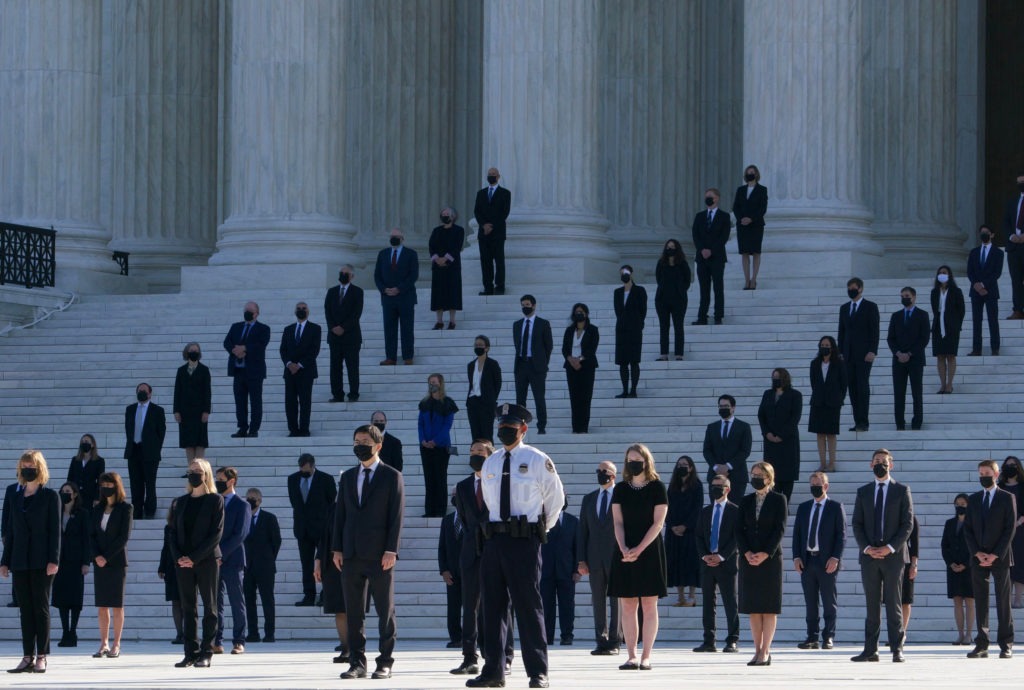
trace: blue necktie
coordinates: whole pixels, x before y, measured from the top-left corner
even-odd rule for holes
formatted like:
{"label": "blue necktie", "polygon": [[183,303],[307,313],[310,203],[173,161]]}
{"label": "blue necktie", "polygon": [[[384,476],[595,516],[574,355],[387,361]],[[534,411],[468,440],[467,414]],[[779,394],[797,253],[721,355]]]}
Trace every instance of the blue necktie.
{"label": "blue necktie", "polygon": [[910,317],[911,313],[911,310],[907,309],[906,311],[905,309],[905,324],[909,322]]}
{"label": "blue necktie", "polygon": [[603,521],[605,517],[607,512],[608,500],[608,491],[602,491],[600,507],[598,516],[599,520]]}
{"label": "blue necktie", "polygon": [[719,545],[719,531],[721,519],[721,503],[716,503],[714,509],[711,530],[710,548],[712,553],[717,553]]}

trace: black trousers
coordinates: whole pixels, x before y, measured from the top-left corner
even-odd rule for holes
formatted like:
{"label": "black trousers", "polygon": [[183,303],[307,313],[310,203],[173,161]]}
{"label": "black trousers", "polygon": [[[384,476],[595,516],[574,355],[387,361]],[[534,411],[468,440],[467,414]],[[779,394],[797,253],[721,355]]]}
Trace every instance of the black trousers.
{"label": "black trousers", "polygon": [[845,361],[847,370],[849,399],[851,404],[855,426],[865,428],[869,427],[870,380],[870,374],[873,363],[863,361],[863,357],[854,357]]}
{"label": "black trousers", "polygon": [[366,645],[365,624],[368,589],[377,614],[379,630],[379,654],[375,661],[378,667],[391,667],[394,661],[393,657],[396,635],[396,623],[394,605],[393,569],[383,570],[380,559],[345,559],[341,574],[347,614],[349,657],[350,664],[367,668],[365,652]]}
{"label": "black trousers", "polygon": [[570,367],[565,370],[566,374],[571,409],[572,429],[573,433],[588,433],[589,427],[596,369],[585,366],[578,371]]}
{"label": "black trousers", "polygon": [[426,448],[420,445],[420,452],[423,471],[425,489],[424,506],[427,517],[444,517],[449,502],[449,495],[447,485],[447,473],[450,456],[448,448],[437,447],[433,448]]}
{"label": "black trousers", "polygon": [[862,584],[866,601],[865,638],[865,652],[870,654],[877,653],[881,624],[881,612],[883,601],[885,605],[889,645],[892,650],[903,650],[904,630],[902,614],[902,588],[904,564],[901,555],[897,552],[883,559],[876,559],[861,555],[860,562]]}
{"label": "black trousers", "polygon": [[466,407],[471,433],[472,440],[484,439],[493,442],[495,411],[496,404],[485,400],[480,396],[473,396],[468,398]]}
{"label": "black trousers", "polygon": [[990,568],[981,567],[972,556],[970,570],[975,604],[978,635],[975,640],[977,647],[988,648],[990,641],[989,581],[990,577],[994,583],[998,625],[997,641],[1001,649],[1012,648],[1014,641],[1014,630],[1011,607],[1012,588],[1009,565],[1004,565]]}
{"label": "black trousers", "polygon": [[[602,564],[597,561],[589,561],[590,582],[592,606],[595,629],[595,640],[599,648],[619,648],[619,641],[622,637],[620,610],[618,597],[608,597],[608,589],[610,574],[610,562]],[[610,621],[607,613],[610,608]]]}
{"label": "black trousers", "polygon": [[343,366],[347,371],[349,390],[350,395],[359,395],[359,359],[361,343],[346,344],[339,342],[329,342],[330,352],[330,382],[332,397],[336,399],[341,399],[345,396],[344,373]]}
{"label": "black trousers", "polygon": [[447,629],[450,642],[461,643],[462,641],[463,630],[462,623],[462,606],[463,596],[461,575],[457,572],[452,572],[453,584],[446,586],[446,599]]}
{"label": "black trousers", "polygon": [[973,328],[972,333],[972,350],[980,352],[982,348],[982,325],[983,313],[987,316],[989,328],[990,344],[993,351],[999,350],[1001,342],[999,329],[998,300],[990,295],[986,297],[977,296],[972,291],[971,298]]}
{"label": "black trousers", "polygon": [[727,629],[726,644],[739,642],[739,622],[737,588],[737,563],[734,557],[714,567],[708,566],[702,562],[700,566],[701,573],[703,638],[704,643],[714,645],[717,633],[716,612],[716,590],[720,590],[726,617]]}
{"label": "black trousers", "polygon": [[[826,573],[827,558],[820,554],[805,553],[802,559],[805,567],[800,577],[805,601],[807,639],[817,639],[820,632],[822,640],[835,638],[838,600],[837,587],[838,568],[833,574]],[[823,612],[824,626],[819,628],[819,598]]]}
{"label": "black trousers", "polygon": [[725,262],[721,260],[713,261],[697,261],[697,275],[699,283],[700,297],[698,312],[698,320],[707,321],[710,302],[711,292],[713,287],[715,300],[714,315],[715,320],[724,318],[724,274]]}
{"label": "black trousers", "polygon": [[545,397],[547,371],[537,371],[529,360],[516,358],[514,368],[514,374],[517,404],[525,407],[528,387],[533,393],[538,430],[545,430],[547,423],[547,413]]}
{"label": "black trousers", "polygon": [[314,380],[311,373],[301,368],[297,373],[292,374],[286,370],[284,378],[285,384],[285,409],[288,428],[290,433],[308,433],[311,414],[312,393]]}
{"label": "black trousers", "polygon": [[575,584],[571,577],[566,579],[551,578],[541,578],[540,587],[545,616],[545,626],[546,638],[549,643],[553,643],[555,636],[556,610],[559,626],[560,638],[574,638],[575,603]]}
{"label": "black trousers", "polygon": [[501,291],[505,290],[505,235],[499,236],[493,231],[490,235],[479,234],[479,244],[483,289],[485,293],[491,294],[496,289]]}
{"label": "black trousers", "polygon": [[248,636],[259,636],[257,605],[257,592],[261,601],[264,615],[264,622],[263,637],[275,637],[276,610],[274,593],[275,575],[274,571],[259,571],[255,574],[250,567],[245,573],[243,584],[248,630]]}
{"label": "black trousers", "polygon": [[319,541],[319,537],[312,537],[307,534],[297,538],[297,542],[300,559],[301,574],[303,593],[304,598],[311,598],[316,596],[316,585],[313,573],[316,552]]}
{"label": "black trousers", "polygon": [[[1005,251],[1006,263],[1011,280],[1012,288],[1012,307],[1014,311],[1024,311],[1024,279],[1024,249],[1018,245],[1015,251]],[[1008,243],[1008,247],[1015,245]]]}
{"label": "black trousers", "polygon": [[892,375],[894,395],[894,409],[895,421],[898,426],[905,426],[905,403],[907,384],[909,379],[913,403],[913,412],[911,423],[912,429],[920,429],[923,419],[923,376],[924,364],[922,359],[913,357],[906,364],[902,364],[894,357],[892,363]]}
{"label": "black trousers", "polygon": [[[258,432],[260,428],[263,414],[262,405],[263,379],[249,379],[245,377],[245,371],[236,371],[233,380],[233,388],[236,416],[236,422],[239,429],[244,432]],[[251,405],[251,423],[249,419],[249,409]]]}
{"label": "black trousers", "polygon": [[[462,606],[462,640],[464,660],[476,664],[478,660],[477,650],[486,651],[486,630],[483,624],[483,610],[481,596],[480,561],[478,557],[471,565],[461,567],[463,601]],[[509,633],[506,638],[503,661],[506,666],[512,663],[514,652],[513,637],[513,623],[511,606],[507,610],[506,626]]]}
{"label": "black trousers", "polygon": [[674,330],[674,356],[684,356],[685,335],[684,324],[686,310],[688,305],[686,300],[679,303],[668,304],[656,301],[655,308],[659,320],[660,336],[660,353],[666,356],[669,352],[669,332],[670,320]]}
{"label": "black trousers", "polygon": [[49,655],[50,651],[50,608],[51,590],[54,577],[46,575],[45,569],[13,570],[13,589],[19,606],[23,651],[23,656]]}
{"label": "black trousers", "polygon": [[134,444],[128,462],[129,481],[134,520],[141,519],[145,516],[154,516],[157,509],[156,480],[160,461],[144,457],[142,444]]}
{"label": "black trousers", "polygon": [[[194,564],[192,568],[175,567],[183,618],[183,632],[186,658],[196,658],[202,655],[211,655],[218,625],[217,606],[217,599],[219,580],[219,566],[213,557]],[[198,636],[198,599],[202,600],[204,611],[202,619],[202,640]]]}

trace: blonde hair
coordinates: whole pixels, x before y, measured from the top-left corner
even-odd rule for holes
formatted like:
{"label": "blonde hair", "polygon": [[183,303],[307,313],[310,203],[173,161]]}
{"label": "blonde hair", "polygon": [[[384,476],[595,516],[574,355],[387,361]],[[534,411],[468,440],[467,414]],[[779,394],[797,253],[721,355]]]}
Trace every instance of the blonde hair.
{"label": "blonde hair", "polygon": [[751,475],[754,469],[760,469],[767,479],[767,487],[770,489],[775,483],[775,471],[773,466],[769,463],[765,461],[761,461],[754,464],[751,468]]}
{"label": "blonde hair", "polygon": [[655,461],[651,452],[644,444],[638,443],[634,443],[627,448],[624,457],[624,461],[623,480],[629,482],[634,475],[630,472],[628,462],[628,456],[631,451],[638,453],[644,458],[645,465],[644,472],[644,476],[646,480],[651,481],[657,480],[660,478],[658,473],[655,468]]}
{"label": "blonde hair", "polygon": [[[214,474],[210,464],[206,459],[200,458],[194,458],[189,464],[189,469],[193,463],[198,464],[202,470],[204,477],[202,485],[206,488],[206,492],[212,494],[217,494],[216,487],[214,481]],[[186,482],[186,492],[190,494],[193,488],[190,484]]]}
{"label": "blonde hair", "polygon": [[41,451],[33,449],[24,451],[17,464],[16,471],[16,478],[19,484],[24,486],[26,483],[22,477],[20,470],[23,463],[31,463],[37,470],[37,481],[42,486],[47,484],[50,476],[47,463]]}

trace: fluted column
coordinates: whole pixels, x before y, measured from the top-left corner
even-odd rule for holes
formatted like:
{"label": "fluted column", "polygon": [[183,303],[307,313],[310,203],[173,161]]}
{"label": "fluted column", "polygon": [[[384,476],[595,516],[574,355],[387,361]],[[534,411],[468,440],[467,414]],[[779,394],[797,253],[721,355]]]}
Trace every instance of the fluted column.
{"label": "fluted column", "polygon": [[108,249],[110,233],[100,222],[100,108],[101,0],[6,0],[0,7],[0,93],[3,97],[0,119],[0,217],[13,222],[57,229],[57,286],[69,289],[83,289],[81,270],[113,274],[119,270]]}
{"label": "fluted column", "polygon": [[345,170],[343,88],[343,29],[348,5],[330,0],[240,0],[226,3],[226,55],[224,107],[225,220],[218,230],[217,253],[210,259],[210,265],[324,263],[334,265],[353,259],[355,231],[343,214]]}
{"label": "fluted column", "polygon": [[886,262],[898,272],[919,269],[931,274],[942,263],[963,261],[962,245],[972,227],[961,229],[956,225],[956,61],[956,0],[891,0],[865,4],[864,31],[868,49],[861,92],[864,103],[864,158],[873,163],[864,172],[867,203],[874,213],[874,231],[885,249]]}
{"label": "fluted column", "polygon": [[484,4],[484,68],[483,129],[481,175],[490,165],[498,168],[513,196],[506,248],[509,281],[512,291],[529,284],[582,280],[592,282],[613,281],[617,258],[609,248],[608,221],[600,209],[600,139],[598,109],[598,5],[591,0],[525,0],[518,2],[496,2]]}
{"label": "fluted column", "polygon": [[[850,273],[872,275],[882,250],[871,228],[871,213],[864,203],[861,102],[859,98],[864,50],[859,0],[790,0],[782,4],[773,0],[746,0],[744,11],[744,51],[751,57],[744,68],[743,163],[758,165],[769,194],[762,272],[769,276],[845,276]],[[772,259],[773,252],[786,255]]]}
{"label": "fluted column", "polygon": [[104,118],[104,149],[110,152],[105,172],[106,212],[113,235],[112,248],[130,252],[131,274],[140,274],[154,284],[165,289],[178,285],[181,265],[205,264],[213,249],[217,223],[217,93],[218,1],[205,0],[106,0],[104,29],[109,60],[104,80],[104,95],[109,116]]}

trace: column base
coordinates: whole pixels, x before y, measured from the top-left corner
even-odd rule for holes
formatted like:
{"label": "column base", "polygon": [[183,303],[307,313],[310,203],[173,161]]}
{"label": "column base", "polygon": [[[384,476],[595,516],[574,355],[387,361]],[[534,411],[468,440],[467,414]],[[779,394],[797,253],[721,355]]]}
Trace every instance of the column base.
{"label": "column base", "polygon": [[944,264],[953,267],[954,275],[963,275],[968,250],[964,245],[965,237],[954,224],[899,223],[872,226],[885,251],[885,262],[889,265],[893,275],[912,275],[933,278],[939,266]]}
{"label": "column base", "polygon": [[357,246],[354,240],[355,228],[347,222],[333,216],[310,215],[288,218],[230,218],[218,228],[218,240],[215,253],[209,260],[210,266],[249,265],[303,264],[314,261],[334,264],[355,263],[358,259]]}
{"label": "column base", "polygon": [[128,240],[111,242],[110,250],[124,251],[129,253],[129,273],[130,277],[144,279],[149,286],[150,292],[159,293],[178,292],[181,282],[181,270],[183,266],[205,265],[212,251],[210,246],[190,246],[189,240],[184,240],[162,241]]}
{"label": "column base", "polygon": [[[312,289],[309,300],[322,299],[323,293],[327,288],[337,284],[338,264],[311,263],[254,264],[242,264],[223,266],[181,266],[180,289],[181,293],[238,291],[243,293],[253,289]],[[358,282],[366,290],[374,290],[372,276]]]}

